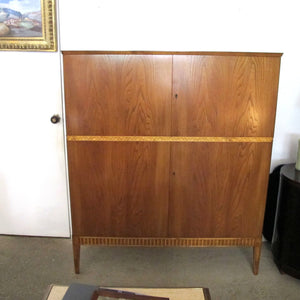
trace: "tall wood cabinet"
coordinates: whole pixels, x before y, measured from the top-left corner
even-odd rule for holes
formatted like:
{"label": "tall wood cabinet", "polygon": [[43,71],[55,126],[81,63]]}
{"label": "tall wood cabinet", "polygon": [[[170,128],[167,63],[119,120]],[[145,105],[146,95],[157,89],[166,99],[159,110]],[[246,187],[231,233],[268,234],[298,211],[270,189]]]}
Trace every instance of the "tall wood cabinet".
{"label": "tall wood cabinet", "polygon": [[254,53],[136,52],[64,52],[64,75],[68,157],[75,271],[79,272],[80,245],[173,246],[241,246],[253,247],[254,253],[253,271],[257,275],[261,248],[261,238],[274,126],[281,54]]}

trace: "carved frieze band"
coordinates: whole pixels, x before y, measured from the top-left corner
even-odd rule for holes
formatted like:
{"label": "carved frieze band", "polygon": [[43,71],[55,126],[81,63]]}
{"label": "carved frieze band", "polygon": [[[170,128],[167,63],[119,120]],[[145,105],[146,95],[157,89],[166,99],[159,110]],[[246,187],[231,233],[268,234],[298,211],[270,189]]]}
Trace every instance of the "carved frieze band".
{"label": "carved frieze band", "polygon": [[137,238],[107,237],[90,237],[80,236],[79,239],[81,245],[93,245],[116,246],[134,246],[157,247],[173,246],[176,247],[209,247],[213,246],[216,247],[237,246],[252,247],[256,245],[261,242],[261,239],[251,238]]}
{"label": "carved frieze band", "polygon": [[67,136],[67,140],[71,142],[82,142],[86,141],[91,142],[103,141],[114,142],[253,142],[266,143],[274,141],[272,137],[200,137],[166,136],[77,136],[71,135]]}

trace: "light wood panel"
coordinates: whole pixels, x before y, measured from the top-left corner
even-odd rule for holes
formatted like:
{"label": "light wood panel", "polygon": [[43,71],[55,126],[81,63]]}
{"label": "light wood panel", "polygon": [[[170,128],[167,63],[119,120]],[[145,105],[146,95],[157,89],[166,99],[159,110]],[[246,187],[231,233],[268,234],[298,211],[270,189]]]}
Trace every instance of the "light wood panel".
{"label": "light wood panel", "polygon": [[68,143],[68,155],[73,235],[129,237],[163,237],[167,235],[169,171],[169,160],[170,144],[127,142],[84,142],[82,143]]}
{"label": "light wood panel", "polygon": [[132,55],[71,55],[64,55],[65,89],[65,97],[67,120],[67,131],[69,135],[170,135],[170,126],[172,71],[172,56]]}
{"label": "light wood panel", "polygon": [[255,136],[272,137],[275,117],[280,61],[280,57],[215,56],[174,56],[173,73],[172,135],[187,136],[235,136],[240,137]]}
{"label": "light wood panel", "polygon": [[263,219],[270,161],[271,143],[177,143],[171,145],[171,172],[169,214],[169,236],[176,237],[228,238],[233,237],[260,237]]}

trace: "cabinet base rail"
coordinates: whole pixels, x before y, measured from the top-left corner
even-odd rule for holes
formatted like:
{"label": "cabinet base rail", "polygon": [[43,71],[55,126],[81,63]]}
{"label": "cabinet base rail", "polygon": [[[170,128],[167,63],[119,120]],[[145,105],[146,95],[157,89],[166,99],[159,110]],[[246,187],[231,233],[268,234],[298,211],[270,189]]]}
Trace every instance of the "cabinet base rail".
{"label": "cabinet base rail", "polygon": [[155,247],[236,247],[253,247],[253,272],[256,276],[258,273],[262,242],[262,238],[173,238],[151,237],[100,237],[78,236],[73,235],[72,238],[73,246],[73,250],[75,273],[79,275],[80,269],[80,245],[91,245],[114,246],[132,246]]}

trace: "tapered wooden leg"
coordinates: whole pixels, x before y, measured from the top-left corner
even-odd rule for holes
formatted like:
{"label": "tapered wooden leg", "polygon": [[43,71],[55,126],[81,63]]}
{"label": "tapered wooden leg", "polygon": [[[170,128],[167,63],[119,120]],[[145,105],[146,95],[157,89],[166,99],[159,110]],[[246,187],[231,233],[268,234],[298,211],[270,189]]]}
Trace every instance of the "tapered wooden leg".
{"label": "tapered wooden leg", "polygon": [[261,251],[262,242],[261,241],[257,241],[255,246],[253,248],[253,272],[256,276],[258,274],[259,266]]}
{"label": "tapered wooden leg", "polygon": [[80,242],[79,237],[74,236],[72,237],[73,249],[73,253],[74,263],[75,273],[78,274],[80,273]]}

